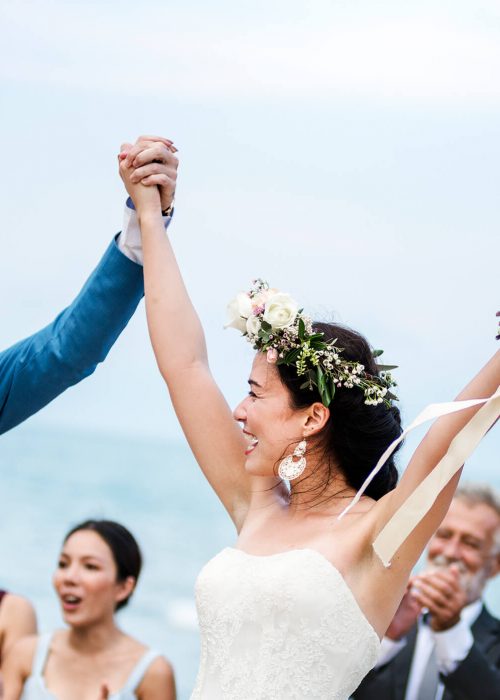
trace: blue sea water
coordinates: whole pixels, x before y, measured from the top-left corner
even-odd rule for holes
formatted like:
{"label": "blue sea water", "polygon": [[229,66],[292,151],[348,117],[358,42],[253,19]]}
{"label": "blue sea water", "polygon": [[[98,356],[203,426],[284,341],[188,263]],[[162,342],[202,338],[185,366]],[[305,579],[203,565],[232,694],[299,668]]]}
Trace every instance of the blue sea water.
{"label": "blue sea water", "polygon": [[145,562],[138,588],[128,608],[120,613],[119,620],[123,629],[164,653],[175,666],[180,700],[188,699],[193,686],[198,664],[199,651],[193,588],[197,574],[207,560],[223,547],[234,542],[234,532],[230,520],[204,480],[184,443],[171,444],[160,441],[53,430],[33,430],[27,423],[0,438],[0,472],[2,476],[2,492],[0,554],[2,565],[1,587],[26,595],[36,605],[41,631],[49,631],[62,624],[59,607],[51,586],[51,579],[63,536],[72,525],[89,517],[103,517],[117,520],[127,526],[137,538],[143,551]]}
{"label": "blue sea water", "polygon": [[[61,625],[61,615],[50,583],[62,538],[71,526],[88,517],[104,517],[121,521],[136,535],[144,553],[145,563],[137,591],[128,609],[120,613],[120,623],[124,630],[164,653],[175,666],[180,700],[187,700],[194,683],[199,657],[198,637],[193,595],[194,581],[203,564],[224,546],[234,543],[235,535],[230,520],[201,475],[186,445],[151,439],[40,428],[27,423],[0,438],[0,472],[2,476],[0,559],[2,566],[0,586],[27,595],[36,606],[41,631],[49,631]],[[489,585],[487,601],[493,613],[500,615],[500,584],[500,579]],[[500,476],[491,471],[492,480],[499,486]],[[489,445],[485,454],[496,454]]]}

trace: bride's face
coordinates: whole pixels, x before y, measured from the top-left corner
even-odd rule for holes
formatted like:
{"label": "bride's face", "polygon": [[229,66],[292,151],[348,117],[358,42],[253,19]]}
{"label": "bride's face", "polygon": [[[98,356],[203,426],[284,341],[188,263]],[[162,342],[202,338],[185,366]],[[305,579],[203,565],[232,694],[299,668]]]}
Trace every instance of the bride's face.
{"label": "bride's face", "polygon": [[288,391],[281,381],[276,366],[268,363],[264,353],[258,352],[254,360],[249,381],[249,394],[236,408],[233,415],[237,421],[241,422],[247,440],[246,459],[246,470],[255,475],[268,476],[276,474],[277,463],[286,455],[291,454],[297,442],[301,440],[304,434],[305,412],[292,409]]}

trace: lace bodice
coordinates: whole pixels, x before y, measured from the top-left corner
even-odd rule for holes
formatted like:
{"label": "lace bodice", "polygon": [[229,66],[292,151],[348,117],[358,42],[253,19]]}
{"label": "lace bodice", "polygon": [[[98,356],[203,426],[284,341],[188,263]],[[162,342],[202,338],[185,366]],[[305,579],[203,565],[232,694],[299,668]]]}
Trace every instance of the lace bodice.
{"label": "lace bodice", "polygon": [[196,584],[197,605],[201,631],[201,659],[198,677],[191,700],[346,700],[373,666],[378,656],[379,638],[361,610],[342,576],[323,555],[313,549],[300,549],[267,556],[255,556],[233,548],[225,548],[202,569]]}

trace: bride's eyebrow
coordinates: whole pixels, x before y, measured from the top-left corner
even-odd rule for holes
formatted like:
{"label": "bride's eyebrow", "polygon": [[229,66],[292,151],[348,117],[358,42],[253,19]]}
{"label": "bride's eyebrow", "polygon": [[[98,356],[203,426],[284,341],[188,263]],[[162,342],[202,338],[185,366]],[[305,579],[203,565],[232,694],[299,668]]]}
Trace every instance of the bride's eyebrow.
{"label": "bride's eyebrow", "polygon": [[258,388],[261,389],[263,388],[259,383],[251,378],[248,380],[248,384],[252,387],[253,386]]}

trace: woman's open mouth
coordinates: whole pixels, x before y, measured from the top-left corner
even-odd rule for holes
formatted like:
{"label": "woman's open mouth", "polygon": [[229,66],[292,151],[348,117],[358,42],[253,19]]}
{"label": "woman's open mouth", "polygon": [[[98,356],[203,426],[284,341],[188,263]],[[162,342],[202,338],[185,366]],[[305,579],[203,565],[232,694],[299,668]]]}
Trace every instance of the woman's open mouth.
{"label": "woman's open mouth", "polygon": [[82,598],[71,594],[66,594],[61,596],[61,601],[64,611],[68,612],[75,611],[79,607],[82,602]]}
{"label": "woman's open mouth", "polygon": [[247,446],[245,450],[245,455],[247,456],[254,450],[258,443],[258,438],[254,435],[250,433],[245,430],[243,430],[244,435],[247,442]]}

